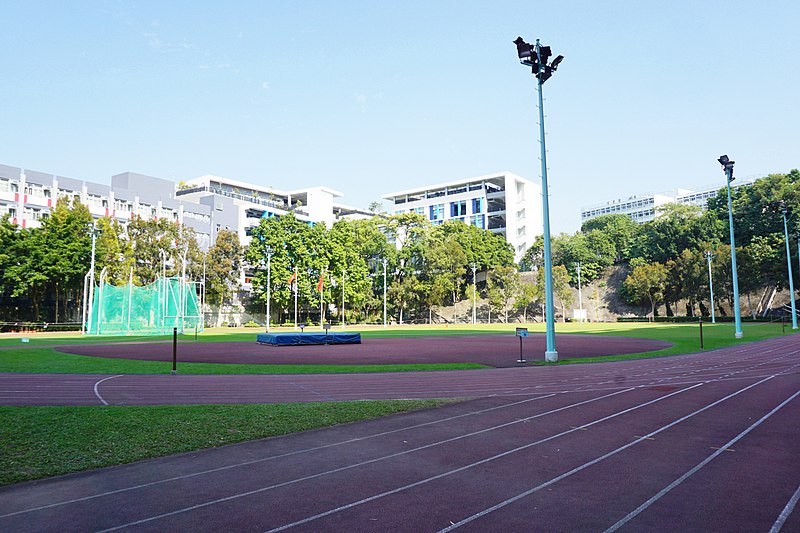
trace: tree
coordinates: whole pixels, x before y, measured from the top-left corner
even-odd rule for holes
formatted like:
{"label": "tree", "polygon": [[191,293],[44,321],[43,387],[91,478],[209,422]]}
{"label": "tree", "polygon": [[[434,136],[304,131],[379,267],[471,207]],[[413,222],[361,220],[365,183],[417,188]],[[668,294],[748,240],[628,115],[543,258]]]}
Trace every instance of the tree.
{"label": "tree", "polygon": [[724,237],[724,225],[712,214],[702,212],[699,207],[690,205],[670,203],[659,208],[657,218],[641,226],[640,230],[632,241],[630,248],[630,256],[644,259],[649,262],[657,262],[664,264],[671,259],[676,259],[684,249],[700,249],[705,243],[718,242]]}
{"label": "tree", "polygon": [[663,300],[668,274],[667,268],[661,264],[656,262],[654,263],[644,263],[636,265],[623,283],[627,299],[631,303],[644,302],[648,302],[651,307],[652,317],[655,317],[656,306]]}
{"label": "tree", "polygon": [[[207,265],[205,281],[206,285],[206,297],[211,303],[221,307],[224,302],[231,294],[238,283],[243,252],[238,236],[235,232],[223,229],[218,232],[216,240],[207,253]],[[221,325],[222,317],[221,308],[218,312],[217,325]]]}
{"label": "tree", "polygon": [[514,268],[510,266],[505,266],[501,267],[497,267],[489,271],[487,283],[491,301],[495,297],[499,306],[492,306],[496,309],[501,309],[504,314],[504,322],[508,323],[508,311],[511,301],[517,296],[519,289],[519,276]]}
{"label": "tree", "polygon": [[532,283],[521,283],[514,303],[515,310],[523,312],[523,322],[527,322],[527,312],[538,300],[536,286]]}
{"label": "tree", "polygon": [[567,314],[566,309],[574,304],[574,298],[569,284],[570,282],[570,275],[566,268],[562,265],[554,266],[552,271],[553,289],[554,295],[558,298],[562,311],[562,321],[566,321]]}
{"label": "tree", "polygon": [[587,234],[593,231],[598,231],[605,235],[613,243],[615,256],[613,261],[617,262],[628,258],[630,243],[637,231],[637,225],[630,217],[620,214],[608,214],[591,219],[583,223],[581,230],[582,233]]}

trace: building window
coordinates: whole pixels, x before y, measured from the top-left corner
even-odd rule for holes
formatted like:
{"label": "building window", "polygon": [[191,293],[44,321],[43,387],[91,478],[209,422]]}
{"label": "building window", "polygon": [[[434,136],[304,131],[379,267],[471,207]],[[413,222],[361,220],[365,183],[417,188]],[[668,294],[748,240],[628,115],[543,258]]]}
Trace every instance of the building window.
{"label": "building window", "polygon": [[484,204],[482,196],[481,198],[476,198],[472,199],[472,212],[475,213],[481,213],[485,210],[483,208]]}
{"label": "building window", "polygon": [[466,215],[466,200],[459,201],[450,203],[450,212],[451,210],[450,217],[458,217]]}
{"label": "building window", "polygon": [[485,219],[483,214],[478,214],[470,217],[470,224],[480,229],[485,229]]}
{"label": "building window", "polygon": [[433,221],[438,220],[442,220],[444,217],[444,204],[436,204],[430,206],[429,211],[430,215],[429,218]]}

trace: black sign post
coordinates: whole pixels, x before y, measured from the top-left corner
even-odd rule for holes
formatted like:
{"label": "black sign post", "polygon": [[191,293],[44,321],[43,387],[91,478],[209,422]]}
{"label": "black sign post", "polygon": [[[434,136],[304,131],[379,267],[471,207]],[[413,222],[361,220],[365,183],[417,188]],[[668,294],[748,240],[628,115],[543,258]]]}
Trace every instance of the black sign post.
{"label": "black sign post", "polygon": [[173,327],[173,361],[171,374],[175,375],[177,372],[176,366],[177,358],[177,327]]}
{"label": "black sign post", "polygon": [[516,330],[516,336],[519,337],[520,343],[520,352],[519,359],[516,361],[519,363],[527,363],[523,356],[523,352],[522,337],[528,337],[528,332],[527,328],[517,327]]}

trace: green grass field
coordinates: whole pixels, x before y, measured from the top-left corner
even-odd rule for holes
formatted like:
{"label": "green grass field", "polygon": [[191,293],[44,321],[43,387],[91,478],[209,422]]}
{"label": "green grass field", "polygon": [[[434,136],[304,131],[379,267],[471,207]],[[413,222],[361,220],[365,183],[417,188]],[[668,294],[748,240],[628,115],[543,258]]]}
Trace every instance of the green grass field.
{"label": "green grass field", "polygon": [[439,400],[415,400],[262,405],[232,405],[53,407],[0,407],[0,441],[4,450],[0,454],[0,485],[8,484],[190,451],[380,417],[400,412],[434,407],[446,402]]}

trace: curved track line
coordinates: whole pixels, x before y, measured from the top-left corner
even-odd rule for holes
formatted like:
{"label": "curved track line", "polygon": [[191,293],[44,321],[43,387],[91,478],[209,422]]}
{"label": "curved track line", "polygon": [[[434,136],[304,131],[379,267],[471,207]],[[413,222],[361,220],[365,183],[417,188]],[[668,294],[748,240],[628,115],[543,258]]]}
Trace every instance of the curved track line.
{"label": "curved track line", "polygon": [[95,396],[101,401],[103,405],[109,405],[99,393],[98,386],[105,381],[119,377],[121,377],[124,375],[116,375],[114,376],[107,377],[100,380],[95,383],[93,388]]}

